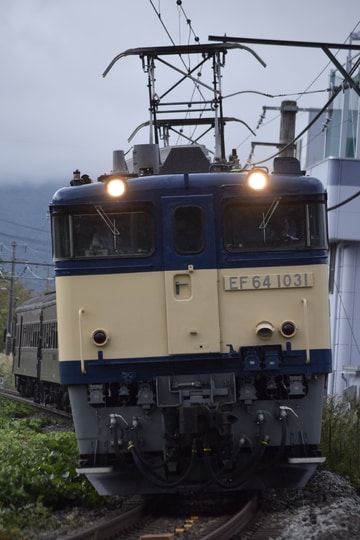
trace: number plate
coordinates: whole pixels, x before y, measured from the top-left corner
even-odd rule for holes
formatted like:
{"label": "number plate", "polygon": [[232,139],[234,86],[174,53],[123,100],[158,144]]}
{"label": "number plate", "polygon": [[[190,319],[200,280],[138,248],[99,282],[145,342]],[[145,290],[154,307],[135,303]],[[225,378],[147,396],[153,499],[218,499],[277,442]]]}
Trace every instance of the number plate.
{"label": "number plate", "polygon": [[293,273],[263,274],[227,276],[224,277],[224,290],[230,291],[264,289],[297,288],[312,287],[314,283],[314,277],[312,272],[304,272],[300,273]]}

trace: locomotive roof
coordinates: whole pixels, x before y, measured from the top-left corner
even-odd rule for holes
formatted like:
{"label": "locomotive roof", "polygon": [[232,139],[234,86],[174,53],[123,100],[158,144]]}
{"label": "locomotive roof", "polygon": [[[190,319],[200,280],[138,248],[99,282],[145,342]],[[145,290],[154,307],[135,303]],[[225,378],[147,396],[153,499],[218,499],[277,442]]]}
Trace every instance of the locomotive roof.
{"label": "locomotive roof", "polygon": [[[128,188],[127,194],[120,200],[124,202],[134,200],[152,200],[155,196],[209,194],[218,192],[226,188],[235,190],[233,195],[256,198],[265,197],[293,195],[311,195],[324,193],[324,188],[321,182],[316,178],[302,175],[278,174],[270,174],[270,187],[260,195],[251,193],[246,189],[245,182],[248,171],[244,172],[229,172],[182,174],[146,176],[127,179]],[[103,182],[95,182],[90,184],[62,188],[55,193],[50,206],[85,204],[96,204],[110,202],[105,193]]]}

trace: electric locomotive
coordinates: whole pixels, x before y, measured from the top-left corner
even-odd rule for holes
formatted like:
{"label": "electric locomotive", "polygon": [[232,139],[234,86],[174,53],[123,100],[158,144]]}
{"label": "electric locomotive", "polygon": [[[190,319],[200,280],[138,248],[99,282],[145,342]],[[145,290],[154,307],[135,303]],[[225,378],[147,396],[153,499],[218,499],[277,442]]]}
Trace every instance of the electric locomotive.
{"label": "electric locomotive", "polygon": [[[79,472],[84,473],[101,494],[168,493],[200,490],[217,491],[303,486],[323,459],[319,451],[323,397],[331,362],[327,278],[326,194],[320,181],[304,175],[296,158],[276,158],[271,174],[261,168],[243,172],[234,162],[210,162],[204,148],[196,144],[160,149],[157,143],[135,146],[133,169],[129,171],[121,153],[115,152],[112,172],[91,183],[77,171],[70,187],[59,189],[50,205],[56,277],[60,378],[68,388],[80,456]],[[159,51],[146,49],[141,57],[154,55]]]}

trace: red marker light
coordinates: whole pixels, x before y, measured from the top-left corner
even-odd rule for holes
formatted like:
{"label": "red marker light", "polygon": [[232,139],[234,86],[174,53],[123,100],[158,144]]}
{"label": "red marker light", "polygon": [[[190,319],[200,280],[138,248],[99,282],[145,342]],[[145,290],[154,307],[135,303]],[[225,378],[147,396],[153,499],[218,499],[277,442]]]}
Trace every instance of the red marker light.
{"label": "red marker light", "polygon": [[292,337],[295,335],[296,331],[296,326],[294,322],[290,321],[284,321],[281,325],[280,330],[281,334],[285,337]]}
{"label": "red marker light", "polygon": [[92,335],[93,342],[98,346],[102,346],[106,344],[109,338],[104,330],[98,329],[99,330],[95,330]]}

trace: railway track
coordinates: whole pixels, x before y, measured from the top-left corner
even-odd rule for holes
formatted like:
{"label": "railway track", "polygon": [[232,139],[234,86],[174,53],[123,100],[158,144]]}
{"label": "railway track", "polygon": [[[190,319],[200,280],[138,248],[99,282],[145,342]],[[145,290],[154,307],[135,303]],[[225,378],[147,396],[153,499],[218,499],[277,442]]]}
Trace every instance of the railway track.
{"label": "railway track", "polygon": [[0,388],[0,396],[4,397],[11,400],[30,405],[31,406],[49,414],[53,416],[61,417],[67,419],[72,419],[71,413],[58,409],[49,405],[45,405],[36,402],[29,398],[24,397],[19,394],[16,389],[8,388]]}
{"label": "railway track", "polygon": [[201,498],[193,496],[169,497],[144,498],[136,501],[132,508],[126,509],[116,518],[105,520],[70,536],[67,533],[66,540],[89,540],[93,539],[102,540],[118,539],[125,540],[170,540],[181,537],[185,534],[186,540],[228,540],[237,534],[253,520],[258,507],[257,497],[245,498],[239,495],[239,501],[234,497],[223,496],[211,498],[216,500],[216,504],[209,504],[209,497]]}

